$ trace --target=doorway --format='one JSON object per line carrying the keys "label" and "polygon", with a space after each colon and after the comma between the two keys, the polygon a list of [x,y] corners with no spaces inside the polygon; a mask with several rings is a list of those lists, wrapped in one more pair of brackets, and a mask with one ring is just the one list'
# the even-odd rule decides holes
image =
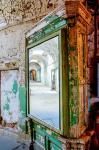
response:
{"label": "doorway", "polygon": [[10,70],[6,71],[1,71],[1,81],[0,79],[1,85],[0,83],[1,89],[1,115],[3,119],[4,120],[6,125],[11,127],[11,124],[15,124],[16,125],[18,121],[19,111],[19,79],[18,81],[19,75],[19,71],[17,70]]}
{"label": "doorway", "polygon": [[36,77],[37,73],[36,75],[36,70],[32,70],[32,77],[33,81],[36,81]]}

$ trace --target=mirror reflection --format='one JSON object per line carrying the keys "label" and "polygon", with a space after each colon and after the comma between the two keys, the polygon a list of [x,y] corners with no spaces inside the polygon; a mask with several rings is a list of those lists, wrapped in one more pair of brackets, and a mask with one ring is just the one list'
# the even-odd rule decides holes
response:
{"label": "mirror reflection", "polygon": [[58,36],[55,37],[38,45],[34,47],[29,50],[29,101],[30,107],[29,105],[30,110],[30,114],[38,119],[43,121],[58,129],[60,128],[59,123],[59,57]]}

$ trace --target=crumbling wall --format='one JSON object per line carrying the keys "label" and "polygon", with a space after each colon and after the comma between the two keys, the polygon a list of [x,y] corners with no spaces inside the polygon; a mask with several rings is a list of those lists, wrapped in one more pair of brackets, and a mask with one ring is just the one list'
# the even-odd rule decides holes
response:
{"label": "crumbling wall", "polygon": [[[56,8],[61,2],[61,5],[63,1],[57,0],[50,1],[42,0],[37,1],[33,0],[29,0],[23,1],[25,0],[19,1],[21,0],[12,1],[14,0],[9,0],[5,1],[1,0],[0,3],[0,19],[2,20],[3,26],[0,26],[0,71],[17,69],[18,71],[19,69],[19,76],[18,81],[19,85],[18,89],[19,97],[19,109],[20,111],[19,116],[18,127],[24,128],[24,124],[26,115],[26,96],[25,77],[25,33],[33,27],[33,25],[43,17]],[[2,110],[5,111],[5,110],[6,109]],[[0,92],[1,94],[1,90]]]}
{"label": "crumbling wall", "polygon": [[[19,116],[19,125],[21,119],[21,125],[22,123],[22,118],[24,121],[24,118],[26,114],[26,98],[25,81],[25,32],[33,26],[33,22],[31,20],[30,22],[26,22],[15,26],[10,27],[0,31],[0,69],[1,71],[8,70],[16,69],[19,70],[19,80],[18,78],[19,85],[18,89],[19,93],[19,103],[20,103],[19,107],[20,113],[18,114]],[[6,111],[4,108],[3,111]],[[2,99],[1,100],[2,102]]]}

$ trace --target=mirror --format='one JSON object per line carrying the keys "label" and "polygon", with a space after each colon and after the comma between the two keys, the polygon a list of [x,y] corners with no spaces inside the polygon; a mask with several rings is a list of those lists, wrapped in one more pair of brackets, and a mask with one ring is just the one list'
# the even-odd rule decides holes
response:
{"label": "mirror", "polygon": [[59,40],[59,36],[57,36],[55,37],[50,39],[36,46],[29,49],[29,114],[42,121],[48,124],[57,129],[60,129],[59,116],[59,74],[59,45],[58,47]]}

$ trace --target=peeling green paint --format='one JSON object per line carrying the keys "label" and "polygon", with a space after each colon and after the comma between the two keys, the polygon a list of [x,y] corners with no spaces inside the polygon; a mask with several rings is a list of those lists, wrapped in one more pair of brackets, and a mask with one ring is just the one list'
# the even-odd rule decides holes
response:
{"label": "peeling green paint", "polygon": [[46,18],[45,17],[46,22],[48,22],[50,23],[59,17],[56,15],[51,15],[49,16]]}
{"label": "peeling green paint", "polygon": [[77,50],[73,51],[69,51],[69,58],[68,56],[69,64],[69,100],[70,116],[70,127],[78,123],[79,108],[78,103],[78,91],[79,93],[78,88],[79,88],[78,81],[78,73],[77,75],[78,71],[78,59]]}
{"label": "peeling green paint", "polygon": [[18,90],[18,84],[16,80],[14,80],[13,86],[12,90],[14,94],[16,94]]}
{"label": "peeling green paint", "polygon": [[7,112],[10,108],[8,103],[7,103],[3,106],[4,110],[7,110]]}
{"label": "peeling green paint", "polygon": [[26,91],[25,87],[20,86],[19,89],[19,95],[20,105],[20,109],[25,115],[26,113]]}
{"label": "peeling green paint", "polygon": [[10,102],[10,98],[8,96],[7,98],[7,102]]}
{"label": "peeling green paint", "polygon": [[63,27],[67,24],[67,20],[60,17],[56,18],[55,16],[56,19],[51,22],[51,23],[46,26],[41,30],[37,32],[36,31],[33,35],[33,38],[32,36],[28,37],[27,42],[28,45],[32,46],[33,43],[36,42],[42,38],[46,36],[48,36],[54,32],[57,31]]}
{"label": "peeling green paint", "polygon": [[76,47],[71,47],[71,46],[67,49],[70,51],[75,51],[76,49]]}
{"label": "peeling green paint", "polygon": [[19,126],[22,131],[26,131],[26,125],[25,121],[26,113],[26,91],[25,86],[20,86],[19,89],[19,93],[20,107],[20,113],[19,122]]}

